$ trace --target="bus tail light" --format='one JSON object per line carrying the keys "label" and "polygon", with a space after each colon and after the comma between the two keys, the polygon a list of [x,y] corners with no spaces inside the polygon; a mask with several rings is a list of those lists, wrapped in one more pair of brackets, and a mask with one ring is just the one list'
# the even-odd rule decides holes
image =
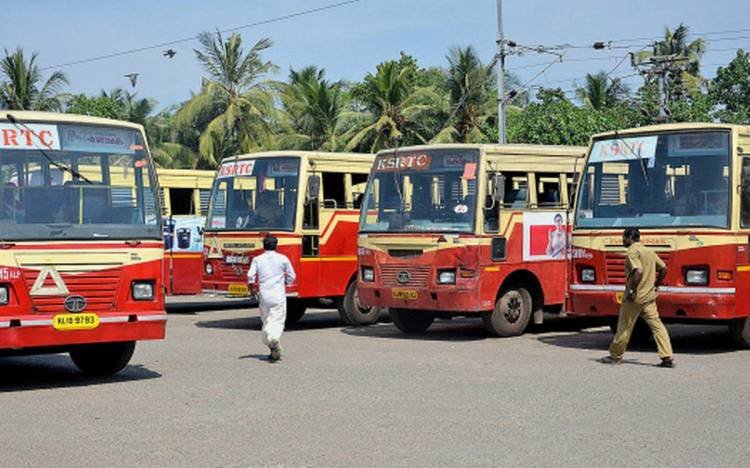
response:
{"label": "bus tail light", "polygon": [[580,271],[580,281],[583,283],[594,283],[596,280],[596,274],[594,269],[592,268],[582,268]]}
{"label": "bus tail light", "polygon": [[699,268],[690,268],[686,269],[685,274],[685,283],[688,285],[708,285],[709,274],[708,269],[704,267]]}
{"label": "bus tail light", "polygon": [[4,286],[0,286],[0,305],[7,305],[9,302],[10,296],[10,292],[8,286],[2,285]]}
{"label": "bus tail light", "polygon": [[448,270],[438,270],[437,275],[437,284],[456,284],[456,269],[450,269]]}
{"label": "bus tail light", "polygon": [[154,283],[152,282],[137,281],[132,283],[132,296],[134,300],[142,300],[142,301],[154,299]]}
{"label": "bus tail light", "polygon": [[361,277],[363,282],[374,282],[374,269],[371,267],[363,266],[361,270]]}

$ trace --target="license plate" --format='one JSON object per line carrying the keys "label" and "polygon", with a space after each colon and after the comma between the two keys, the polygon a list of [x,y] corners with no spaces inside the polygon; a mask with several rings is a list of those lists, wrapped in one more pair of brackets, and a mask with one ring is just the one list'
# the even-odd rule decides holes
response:
{"label": "license plate", "polygon": [[416,290],[406,289],[393,289],[392,292],[392,298],[396,299],[413,300],[418,299],[418,293]]}
{"label": "license plate", "polygon": [[624,292],[616,292],[615,295],[615,299],[617,304],[622,304],[624,295]]}
{"label": "license plate", "polygon": [[100,322],[98,315],[91,313],[79,313],[71,314],[66,313],[55,315],[53,319],[53,327],[57,330],[61,331],[84,330],[96,329],[99,326]]}
{"label": "license plate", "polygon": [[248,288],[247,284],[230,284],[228,287],[228,293],[233,296],[248,296]]}

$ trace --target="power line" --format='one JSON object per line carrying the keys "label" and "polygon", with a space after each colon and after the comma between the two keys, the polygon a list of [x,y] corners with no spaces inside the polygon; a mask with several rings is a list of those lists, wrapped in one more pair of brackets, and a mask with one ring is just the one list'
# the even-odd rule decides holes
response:
{"label": "power line", "polygon": [[[111,53],[93,57],[41,68],[42,71],[46,70],[63,68],[70,66],[98,61],[164,47],[182,43],[191,42],[199,38],[196,34],[195,36],[188,37],[137,48],[121,51]],[[223,33],[232,32],[291,19],[316,13],[360,2],[362,0],[349,0],[292,13],[230,28],[217,31]]]}

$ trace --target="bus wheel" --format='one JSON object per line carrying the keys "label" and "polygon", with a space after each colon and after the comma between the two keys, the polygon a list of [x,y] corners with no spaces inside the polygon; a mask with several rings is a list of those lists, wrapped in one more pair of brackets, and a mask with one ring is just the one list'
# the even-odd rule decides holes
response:
{"label": "bus wheel", "polygon": [[532,298],[529,292],[523,288],[506,290],[497,301],[493,311],[482,315],[483,323],[489,335],[496,337],[505,337],[521,335],[526,328],[530,320],[532,313]]}
{"label": "bus wheel", "polygon": [[134,352],[135,346],[134,340],[129,342],[118,342],[86,345],[82,345],[70,350],[69,354],[75,365],[85,374],[95,376],[103,376],[112,375],[122,370],[129,362]]}
{"label": "bus wheel", "polygon": [[390,308],[389,311],[391,319],[396,327],[403,332],[409,334],[421,334],[426,331],[435,319],[435,315],[430,312],[419,311],[404,309]]}
{"label": "bus wheel", "polygon": [[376,323],[380,315],[380,308],[376,307],[365,307],[360,304],[357,291],[357,283],[354,281],[348,285],[345,295],[342,300],[338,302],[338,310],[341,318],[346,324],[355,326],[364,325],[370,325]]}
{"label": "bus wheel", "polygon": [[307,307],[306,303],[298,299],[294,298],[287,298],[287,313],[285,322],[285,326],[293,325],[299,321],[304,315],[306,311]]}
{"label": "bus wheel", "polygon": [[744,317],[746,318],[736,319],[730,322],[729,329],[732,338],[735,343],[741,347],[746,348],[750,348],[750,318]]}

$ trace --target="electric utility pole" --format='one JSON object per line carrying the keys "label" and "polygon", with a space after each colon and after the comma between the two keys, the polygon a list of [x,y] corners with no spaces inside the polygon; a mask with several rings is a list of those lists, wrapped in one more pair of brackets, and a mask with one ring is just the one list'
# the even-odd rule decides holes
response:
{"label": "electric utility pole", "polygon": [[497,56],[498,68],[497,77],[498,99],[498,142],[502,144],[506,143],[505,120],[505,56],[505,43],[503,30],[502,13],[502,0],[497,0],[497,14],[498,34],[497,43],[498,49]]}
{"label": "electric utility pole", "polygon": [[656,80],[658,92],[658,114],[655,120],[659,123],[667,123],[670,119],[670,114],[668,108],[667,81],[668,77],[673,85],[677,85],[681,84],[681,76],[687,63],[687,58],[681,55],[675,54],[670,55],[654,56],[644,62],[636,64],[634,56],[630,56],[633,64],[640,74],[649,82]]}

